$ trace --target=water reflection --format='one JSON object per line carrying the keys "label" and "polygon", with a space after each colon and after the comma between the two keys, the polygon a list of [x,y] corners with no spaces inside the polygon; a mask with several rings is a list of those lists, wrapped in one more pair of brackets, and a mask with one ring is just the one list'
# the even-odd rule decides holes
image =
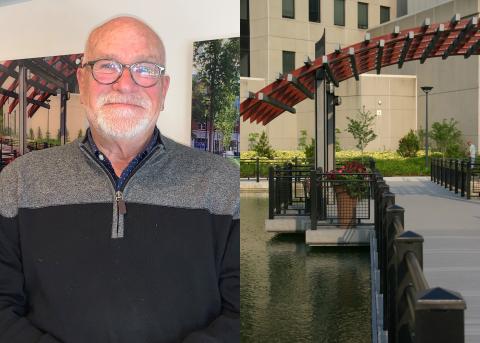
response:
{"label": "water reflection", "polygon": [[336,247],[318,248],[306,248],[303,235],[274,235],[264,232],[264,223],[268,210],[268,200],[264,194],[241,194],[241,342],[298,342],[365,343],[370,341],[370,285],[368,248],[340,248]]}

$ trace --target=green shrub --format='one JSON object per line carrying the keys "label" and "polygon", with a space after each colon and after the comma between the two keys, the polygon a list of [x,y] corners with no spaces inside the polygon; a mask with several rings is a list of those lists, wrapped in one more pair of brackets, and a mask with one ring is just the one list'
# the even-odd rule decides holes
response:
{"label": "green shrub", "polygon": [[399,147],[397,151],[398,154],[403,157],[416,157],[418,152],[420,148],[420,144],[419,140],[417,136],[412,129],[410,132],[399,140]]}

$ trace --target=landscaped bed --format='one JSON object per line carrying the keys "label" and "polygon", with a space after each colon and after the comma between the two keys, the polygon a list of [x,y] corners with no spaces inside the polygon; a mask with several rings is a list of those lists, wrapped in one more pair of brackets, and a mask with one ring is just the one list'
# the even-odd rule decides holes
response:
{"label": "landscaped bed", "polygon": [[[395,152],[385,151],[387,152],[365,152],[363,157],[364,161],[367,165],[370,158],[374,159],[377,167],[383,176],[425,176],[430,175],[430,169],[425,167],[425,156],[424,151],[419,151],[416,157],[402,157]],[[254,151],[241,152],[241,158],[240,169],[241,177],[253,176],[256,167],[255,164],[256,155]],[[297,164],[301,164],[305,157],[303,151],[275,151],[274,159],[279,160],[283,163],[289,162],[293,164],[297,161]],[[336,162],[340,164],[347,161],[356,160],[361,161],[362,157],[360,151],[340,151],[336,153]],[[268,175],[269,160],[265,158],[260,158],[260,176],[265,177]],[[429,153],[429,157],[442,157],[439,152]]]}

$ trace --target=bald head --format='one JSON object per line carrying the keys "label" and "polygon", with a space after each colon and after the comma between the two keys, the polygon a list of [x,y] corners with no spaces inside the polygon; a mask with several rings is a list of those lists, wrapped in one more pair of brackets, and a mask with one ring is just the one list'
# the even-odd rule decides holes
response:
{"label": "bald head", "polygon": [[142,21],[136,18],[128,16],[121,16],[110,20],[92,30],[88,37],[85,47],[84,56],[84,61],[90,61],[92,56],[94,56],[97,48],[102,41],[114,39],[120,37],[127,39],[133,36],[135,40],[144,40],[152,50],[150,53],[156,58],[158,63],[165,65],[166,62],[165,49],[164,45],[161,39],[158,35],[152,28]]}

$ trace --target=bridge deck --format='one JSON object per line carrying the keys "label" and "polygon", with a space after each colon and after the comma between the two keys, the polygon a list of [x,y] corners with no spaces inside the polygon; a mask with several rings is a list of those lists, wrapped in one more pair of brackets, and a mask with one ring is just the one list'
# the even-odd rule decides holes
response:
{"label": "bridge deck", "polygon": [[384,178],[396,196],[396,204],[405,208],[405,229],[414,231],[424,236],[424,271],[430,286],[439,286],[460,292],[464,297],[467,303],[465,323],[466,342],[473,343],[480,342],[480,200],[474,198],[467,200],[432,182],[428,178],[412,177],[414,178],[396,177],[394,178]]}

